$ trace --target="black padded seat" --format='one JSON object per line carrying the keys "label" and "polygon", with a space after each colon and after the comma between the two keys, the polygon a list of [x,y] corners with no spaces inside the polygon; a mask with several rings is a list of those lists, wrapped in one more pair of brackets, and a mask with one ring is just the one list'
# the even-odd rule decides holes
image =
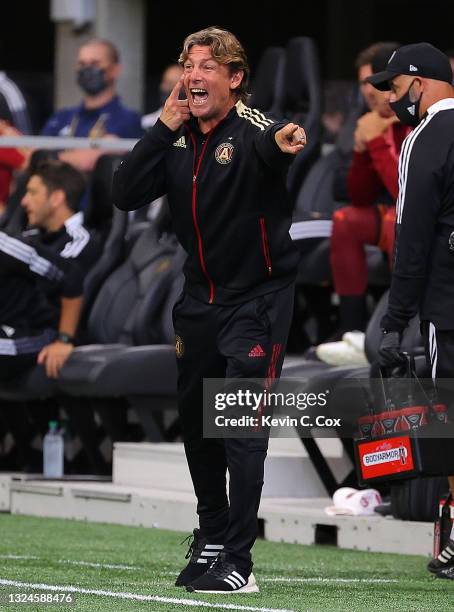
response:
{"label": "black padded seat", "polygon": [[84,213],[85,222],[87,226],[105,236],[109,233],[114,209],[112,202],[112,181],[113,175],[122,158],[123,154],[104,154],[99,157],[91,174],[88,189],[88,200],[87,207]]}
{"label": "black padded seat", "polygon": [[21,376],[15,378],[10,381],[0,383],[0,400],[7,400],[17,402],[36,400],[41,400],[49,398],[55,395],[58,390],[57,380],[48,378],[43,367],[38,364]]}
{"label": "black padded seat", "polygon": [[92,309],[88,326],[92,336],[97,343],[80,347],[75,350],[62,369],[59,379],[59,389],[68,395],[91,397],[170,396],[176,395],[176,366],[174,345],[168,342],[174,337],[167,329],[168,322],[168,312],[174,305],[168,301],[171,295],[174,302],[176,298],[174,287],[181,288],[181,270],[185,255],[183,249],[177,249],[174,241],[152,243],[153,233],[147,231],[136,244],[129,259],[105,283]]}
{"label": "black padded seat", "polygon": [[[293,356],[285,359],[281,377],[291,377],[300,378],[305,380],[311,377],[307,384],[311,387],[316,377],[326,377],[330,379],[335,378],[337,373],[340,375],[346,374],[350,371],[354,372],[359,366],[339,366],[341,369],[336,366],[331,366],[323,362],[305,358],[304,356],[299,357]],[[379,301],[370,319],[366,330],[365,339],[365,350],[366,356],[370,364],[376,361],[378,350],[382,335],[380,326],[380,322],[386,311],[389,291],[386,291]],[[419,328],[420,323],[418,317],[414,317],[404,332],[402,342],[402,350],[410,352],[416,355],[420,355],[423,351],[422,344],[422,339]]]}
{"label": "black padded seat", "polygon": [[280,47],[268,47],[263,53],[257,66],[251,86],[251,96],[248,102],[248,106],[258,109],[263,112],[269,112],[277,118],[282,117],[283,79],[284,75],[285,57],[284,49]]}
{"label": "black padded seat", "polygon": [[75,397],[108,397],[147,396],[162,396],[173,397],[176,392],[176,380],[177,376],[176,367],[175,350],[173,345],[138,346],[132,347],[125,345],[106,345],[102,346],[92,345],[77,348],[71,355],[71,359],[63,369],[59,382],[60,391]]}
{"label": "black padded seat", "polygon": [[295,198],[310,167],[320,154],[321,138],[321,124],[322,90],[318,51],[313,39],[306,37],[291,38],[286,46],[282,106],[282,114],[288,119],[303,126],[307,135],[307,144],[303,151],[298,154],[290,168],[287,182],[290,193]]}

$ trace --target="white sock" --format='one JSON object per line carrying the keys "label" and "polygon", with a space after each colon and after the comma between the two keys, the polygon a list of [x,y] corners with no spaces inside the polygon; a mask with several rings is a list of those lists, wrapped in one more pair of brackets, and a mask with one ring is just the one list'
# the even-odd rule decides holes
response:
{"label": "white sock", "polygon": [[454,521],[453,524],[450,537],[451,540],[454,540]]}

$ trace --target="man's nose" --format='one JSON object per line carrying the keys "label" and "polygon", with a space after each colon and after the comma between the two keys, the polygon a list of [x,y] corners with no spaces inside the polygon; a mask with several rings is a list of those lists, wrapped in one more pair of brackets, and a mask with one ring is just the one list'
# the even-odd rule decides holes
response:
{"label": "man's nose", "polygon": [[201,77],[200,69],[197,67],[193,67],[190,76],[190,80],[191,82],[195,81],[199,81]]}

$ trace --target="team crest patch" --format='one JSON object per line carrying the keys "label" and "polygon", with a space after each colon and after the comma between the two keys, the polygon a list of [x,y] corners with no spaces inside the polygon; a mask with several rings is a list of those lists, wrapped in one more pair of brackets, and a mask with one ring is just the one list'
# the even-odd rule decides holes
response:
{"label": "team crest patch", "polygon": [[175,340],[175,347],[177,359],[183,357],[184,353],[184,344],[182,338],[178,335],[176,335]]}
{"label": "team crest patch", "polygon": [[224,165],[230,163],[233,155],[234,147],[231,143],[221,143],[217,148],[215,152],[215,158],[217,162]]}

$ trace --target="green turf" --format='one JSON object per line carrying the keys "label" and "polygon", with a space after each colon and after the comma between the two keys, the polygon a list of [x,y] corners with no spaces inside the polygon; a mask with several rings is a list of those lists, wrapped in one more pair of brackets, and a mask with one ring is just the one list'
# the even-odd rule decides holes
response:
{"label": "green turf", "polygon": [[[0,578],[9,580],[125,592],[230,604],[300,611],[405,611],[454,610],[454,581],[435,579],[424,570],[427,560],[421,557],[347,551],[321,546],[315,547],[259,541],[254,548],[255,574],[261,590],[259,594],[223,596],[192,594],[173,586],[174,576],[183,565],[186,545],[180,546],[183,534],[168,531],[6,515],[0,515]],[[8,606],[0,605],[0,609],[34,611],[80,610],[85,612],[144,610],[160,612],[178,610],[211,610],[207,608],[181,606],[175,603],[145,602],[112,599],[106,596],[77,594],[75,606],[20,604]],[[320,578],[327,579],[398,580],[390,583],[292,582],[293,578]],[[111,569],[70,564],[66,561],[77,561],[134,566],[136,569]],[[0,587],[0,592],[23,592],[19,587]],[[11,559],[7,555],[38,557],[34,559]],[[273,578],[287,578],[289,582],[272,582]]]}

